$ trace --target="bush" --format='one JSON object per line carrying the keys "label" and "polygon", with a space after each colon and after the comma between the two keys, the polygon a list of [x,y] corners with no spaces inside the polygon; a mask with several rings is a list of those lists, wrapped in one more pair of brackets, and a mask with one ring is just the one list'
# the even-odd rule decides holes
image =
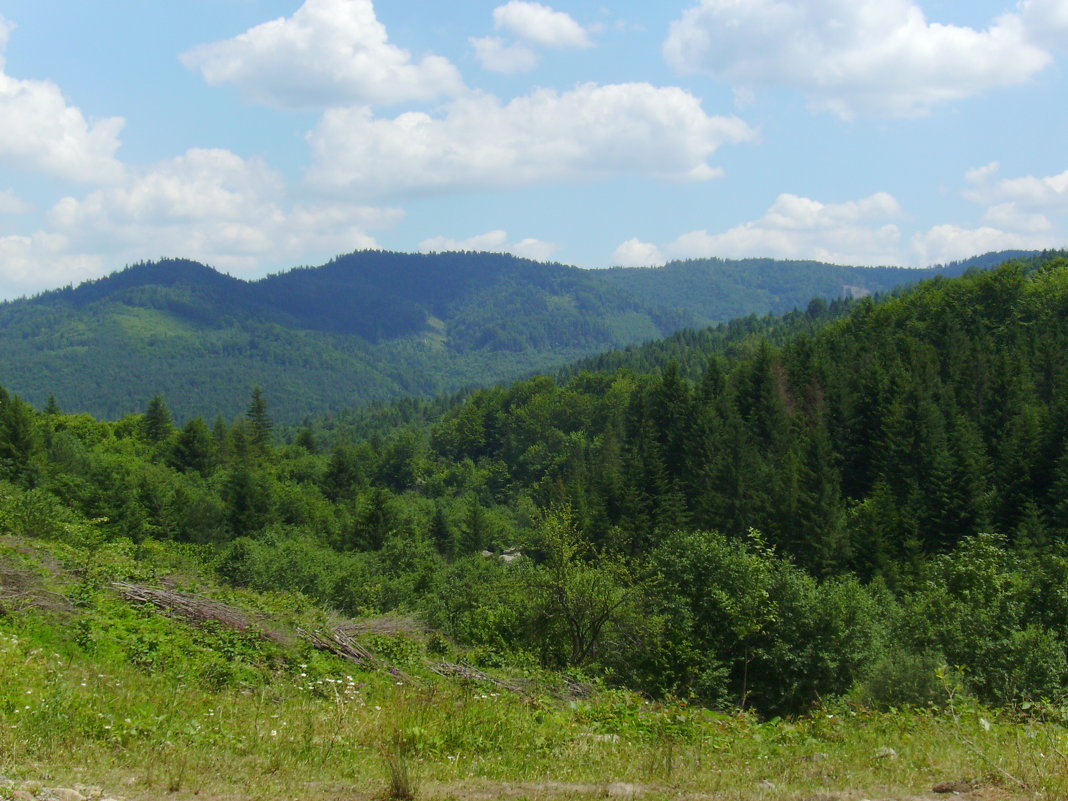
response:
{"label": "bush", "polygon": [[872,663],[854,689],[851,699],[862,705],[880,710],[914,707],[941,706],[948,700],[949,694],[938,674],[945,662],[940,654],[932,652],[914,653],[899,645],[886,651]]}

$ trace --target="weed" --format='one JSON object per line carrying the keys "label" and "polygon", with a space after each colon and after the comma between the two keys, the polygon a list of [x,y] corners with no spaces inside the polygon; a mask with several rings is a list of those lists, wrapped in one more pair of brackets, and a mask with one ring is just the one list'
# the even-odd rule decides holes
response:
{"label": "weed", "polygon": [[415,798],[416,788],[407,753],[409,747],[401,731],[396,731],[381,749],[387,775],[387,788],[383,797],[387,801],[411,801]]}

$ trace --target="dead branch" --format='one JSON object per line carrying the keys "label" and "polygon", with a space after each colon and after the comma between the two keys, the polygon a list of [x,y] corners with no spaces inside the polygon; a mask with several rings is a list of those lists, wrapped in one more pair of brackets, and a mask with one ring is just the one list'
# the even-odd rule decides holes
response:
{"label": "dead branch", "polygon": [[428,669],[440,676],[451,678],[460,678],[471,681],[487,683],[525,697],[529,695],[521,688],[492,676],[466,663],[452,663],[445,661],[428,663]]}

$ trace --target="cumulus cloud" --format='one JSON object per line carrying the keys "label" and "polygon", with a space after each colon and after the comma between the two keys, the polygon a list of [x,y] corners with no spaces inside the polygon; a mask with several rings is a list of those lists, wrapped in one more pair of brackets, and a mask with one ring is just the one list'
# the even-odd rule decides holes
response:
{"label": "cumulus cloud", "polygon": [[1068,49],[1068,4],[1063,0],[1024,0],[1019,5],[1022,18],[1030,36],[1034,41],[1059,50]]}
{"label": "cumulus cloud", "polygon": [[344,203],[300,206],[287,204],[282,179],[260,160],[246,160],[226,150],[193,149],[177,157],[140,170],[131,170],[125,182],[97,190],[83,198],[65,197],[49,211],[47,228],[30,237],[0,238],[0,284],[28,291],[82,279],[140,259],[176,255],[193,258],[235,273],[258,273],[358,249],[377,247],[369,231],[395,224],[402,212]]}
{"label": "cumulus cloud", "polygon": [[959,260],[991,251],[1064,247],[1068,239],[1053,221],[1058,214],[1068,216],[1068,172],[1043,178],[1031,177],[997,180],[998,165],[993,163],[967,171],[964,179],[970,184],[964,196],[984,206],[984,225],[974,226],[946,222],[906,236],[898,225],[908,217],[892,194],[880,192],[859,200],[830,204],[791,194],[781,194],[760,218],[720,232],[690,231],[663,245],[632,239],[621,244],[613,255],[613,262],[626,266],[661,265],[667,260],[712,257],[730,258],[767,257],[787,259],[811,259],[840,264],[925,266]]}
{"label": "cumulus cloud", "polygon": [[538,261],[551,261],[558,247],[556,244],[532,238],[528,238],[509,244],[507,231],[494,230],[462,240],[458,240],[446,237],[436,237],[427,239],[420,243],[419,249],[423,252],[473,251],[510,253],[517,256]]}
{"label": "cumulus cloud", "polygon": [[826,110],[846,119],[860,112],[902,117],[924,113],[937,103],[977,95],[993,88],[1024,83],[1053,62],[1051,54],[1039,43],[1036,31],[1044,25],[1063,25],[1066,13],[1064,0],[1028,0],[1018,13],[1003,14],[984,30],[930,22],[913,0],[701,0],[673,23],[664,46],[665,57],[674,68],[685,73],[706,73],[746,90],[788,85],[806,94],[814,110]]}
{"label": "cumulus cloud", "polygon": [[877,193],[864,199],[836,204],[825,204],[815,200],[790,194],[781,194],[759,220],[745,223],[720,233],[709,233],[706,229],[688,232],[662,247],[632,239],[618,247],[613,258],[621,264],[658,264],[670,259],[718,257],[727,258],[766,257],[789,259],[809,259],[842,264],[900,264],[899,246],[901,233],[895,221],[903,215],[897,200],[887,193]]}
{"label": "cumulus cloud", "polygon": [[308,137],[314,157],[307,178],[319,187],[372,196],[397,195],[422,192],[510,188],[556,181],[579,181],[626,173],[678,180],[708,180],[721,174],[706,161],[722,145],[753,140],[755,132],[739,118],[706,115],[697,98],[679,88],[660,88],[638,83],[603,86],[587,84],[565,93],[541,89],[505,104],[490,95],[476,92],[450,103],[442,117],[412,112],[390,119],[376,119],[368,108],[329,109]]}
{"label": "cumulus cloud", "polygon": [[635,237],[624,242],[614,250],[612,257],[612,264],[616,266],[636,267],[663,266],[667,260],[658,247],[654,244],[643,242]]}
{"label": "cumulus cloud", "polygon": [[89,122],[78,108],[69,104],[58,86],[47,81],[17,79],[6,75],[4,52],[14,25],[0,16],[0,120],[0,161],[4,166],[44,173],[65,179],[87,182],[106,182],[116,180],[122,175],[122,166],[114,157],[120,145],[119,135],[124,125],[124,119],[116,117]]}
{"label": "cumulus cloud", "polygon": [[913,236],[912,247],[916,263],[922,265],[946,263],[993,251],[1016,249],[1041,249],[1055,246],[1057,240],[1049,235],[1037,236],[1032,233],[1009,231],[989,226],[972,228],[953,224],[943,224]]}
{"label": "cumulus cloud", "polygon": [[1053,228],[1051,217],[1068,214],[1068,171],[1055,175],[1042,177],[1028,176],[995,180],[999,166],[994,162],[983,167],[968,171],[964,177],[970,185],[964,192],[964,197],[987,208],[983,219],[995,227],[1020,231],[1047,231]]}
{"label": "cumulus cloud", "polygon": [[0,296],[11,297],[33,293],[45,289],[77,282],[98,276],[107,270],[104,260],[99,254],[83,254],[70,252],[67,238],[58,233],[39,232],[31,236],[0,236]]}
{"label": "cumulus cloud", "polygon": [[1068,171],[1049,176],[1027,176],[997,179],[1000,168],[996,161],[968,171],[964,176],[968,185],[963,194],[965,198],[985,208],[982,227],[972,228],[950,225],[937,226],[917,239],[917,249],[937,255],[942,261],[960,258],[959,253],[972,241],[988,250],[1011,248],[1031,249],[1064,246],[1068,240],[1055,221],[1068,216]]}
{"label": "cumulus cloud", "polygon": [[537,2],[528,2],[524,0],[512,0],[493,10],[494,26],[499,30],[506,30],[521,39],[535,45],[551,48],[587,48],[593,45],[587,30],[569,15]]}
{"label": "cumulus cloud", "polygon": [[198,46],[180,56],[187,67],[200,71],[209,85],[234,85],[252,101],[282,108],[310,109],[353,104],[393,104],[457,94],[465,89],[459,72],[446,58],[430,55],[414,61],[409,52],[389,43],[385,27],[378,21],[371,0],[307,0],[292,16],[261,24],[232,39]]}
{"label": "cumulus cloud", "polygon": [[31,210],[31,206],[23,200],[11,189],[0,191],[0,214],[7,215],[15,215],[24,214]]}
{"label": "cumulus cloud", "polygon": [[474,48],[476,58],[484,69],[494,72],[505,74],[515,74],[529,71],[535,68],[539,63],[538,55],[529,48],[521,44],[514,43],[510,44],[498,37],[473,37],[468,40]]}

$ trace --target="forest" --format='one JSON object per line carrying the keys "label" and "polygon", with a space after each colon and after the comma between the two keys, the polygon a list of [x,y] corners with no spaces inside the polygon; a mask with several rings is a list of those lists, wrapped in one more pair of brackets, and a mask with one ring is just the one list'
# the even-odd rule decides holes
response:
{"label": "forest", "polygon": [[54,394],[66,409],[114,419],[143,409],[147,399],[161,392],[178,419],[239,415],[253,385],[271,388],[273,416],[288,424],[407,397],[428,398],[562,368],[580,358],[748,315],[784,314],[818,297],[828,300],[883,292],[936,275],[955,276],[969,267],[986,267],[1011,254],[991,254],[928,270],[846,267],[818,263],[763,260],[676,262],[662,269],[588,270],[488,253],[408,254],[366,250],[338,257],[323,266],[298,268],[254,281],[242,281],[190,260],[172,259],[136,264],[98,280],[0,304],[0,383],[40,407]]}
{"label": "forest", "polygon": [[163,393],[144,399],[142,411],[111,421],[64,412],[54,398],[36,409],[11,390],[0,392],[0,527],[17,536],[96,549],[112,544],[173,543],[232,587],[291,592],[355,618],[389,612],[410,614],[466,649],[471,662],[486,669],[534,664],[658,698],[684,699],[711,709],[747,709],[764,716],[799,714],[831,698],[849,698],[878,709],[943,703],[948,665],[973,697],[996,706],[1062,697],[1068,676],[1068,548],[1068,257],[1048,252],[953,278],[938,277],[892,295],[833,303],[818,301],[782,318],[752,318],[591,360],[569,369],[430,403],[409,403],[298,426],[275,425],[271,411],[282,388],[266,385],[250,390],[242,416],[192,417],[177,425]]}

